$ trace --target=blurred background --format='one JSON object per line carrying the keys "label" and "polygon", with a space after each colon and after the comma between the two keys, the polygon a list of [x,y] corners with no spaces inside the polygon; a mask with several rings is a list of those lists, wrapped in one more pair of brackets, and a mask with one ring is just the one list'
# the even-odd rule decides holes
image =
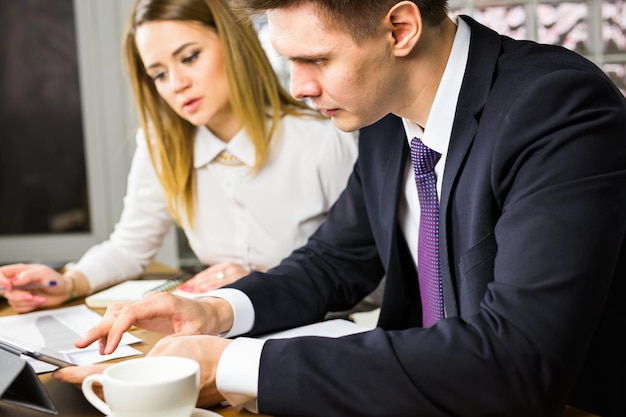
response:
{"label": "blurred background", "polygon": [[[133,0],[0,0],[0,175],[0,263],[23,261],[40,261],[55,264],[77,259],[89,247],[107,238],[120,214],[134,143],[137,120],[131,94],[120,60],[121,33]],[[564,46],[587,57],[603,69],[626,96],[626,1],[489,1],[462,0],[450,2],[451,14],[467,14],[497,31],[517,39],[527,39]],[[172,266],[193,267],[197,262],[181,232],[173,229],[157,259]],[[288,88],[290,66],[273,52],[267,40],[265,21],[260,19],[256,22],[259,35],[280,78]]]}

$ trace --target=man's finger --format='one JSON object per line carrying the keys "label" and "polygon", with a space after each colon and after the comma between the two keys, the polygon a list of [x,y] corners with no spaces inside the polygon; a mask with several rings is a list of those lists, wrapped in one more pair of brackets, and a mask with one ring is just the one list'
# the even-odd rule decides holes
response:
{"label": "man's finger", "polygon": [[72,366],[58,369],[53,373],[53,377],[58,380],[65,382],[76,384],[81,384],[84,379],[89,375],[98,373],[102,373],[110,364],[94,364],[96,365],[76,366]]}

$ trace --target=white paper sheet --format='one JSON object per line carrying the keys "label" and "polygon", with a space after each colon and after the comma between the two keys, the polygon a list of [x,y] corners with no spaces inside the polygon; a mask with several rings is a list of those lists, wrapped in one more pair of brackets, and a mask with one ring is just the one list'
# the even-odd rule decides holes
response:
{"label": "white paper sheet", "polygon": [[[74,363],[78,365],[88,365],[112,359],[142,354],[128,345],[142,341],[129,333],[125,333],[118,348],[112,355],[99,355],[99,343],[95,342],[87,348],[81,349],[74,347],[74,341],[100,322],[102,317],[84,305],[39,311],[0,318],[0,335],[13,339],[23,341],[31,345],[44,347],[55,350],[65,355]],[[24,357],[38,374],[53,371],[57,367],[31,358]]]}
{"label": "white paper sheet", "polygon": [[333,319],[299,327],[269,334],[259,337],[259,339],[274,339],[289,338],[303,336],[339,337],[371,330],[370,328],[365,327],[344,319]]}

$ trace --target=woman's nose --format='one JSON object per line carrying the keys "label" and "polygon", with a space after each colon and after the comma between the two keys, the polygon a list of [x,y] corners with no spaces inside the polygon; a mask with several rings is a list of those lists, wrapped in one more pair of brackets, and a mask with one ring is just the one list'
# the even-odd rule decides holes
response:
{"label": "woman's nose", "polygon": [[176,92],[180,92],[186,88],[190,85],[190,81],[188,77],[183,73],[179,71],[170,71],[170,84],[172,91]]}

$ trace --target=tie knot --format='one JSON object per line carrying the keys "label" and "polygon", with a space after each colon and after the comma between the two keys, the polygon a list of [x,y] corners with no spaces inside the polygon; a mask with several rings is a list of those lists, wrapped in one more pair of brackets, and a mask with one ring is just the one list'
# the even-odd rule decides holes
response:
{"label": "tie knot", "polygon": [[418,138],[413,138],[411,141],[411,157],[415,173],[418,175],[433,171],[435,166],[441,155],[437,152],[429,148]]}

